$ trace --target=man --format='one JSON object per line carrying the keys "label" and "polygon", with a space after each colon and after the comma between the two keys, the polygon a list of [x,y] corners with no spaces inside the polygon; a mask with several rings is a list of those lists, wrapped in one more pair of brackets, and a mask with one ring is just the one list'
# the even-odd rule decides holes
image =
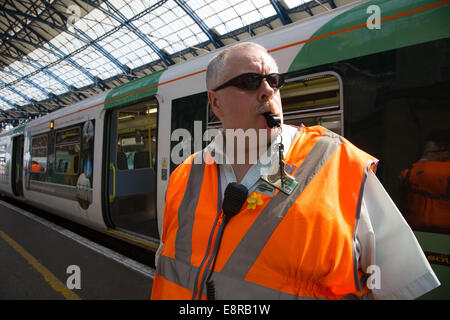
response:
{"label": "man", "polygon": [[[283,120],[279,88],[283,82],[276,63],[263,47],[252,43],[242,43],[226,49],[210,61],[207,71],[208,98],[213,111],[221,121],[225,130],[202,152],[192,155],[172,173],[167,191],[161,246],[157,256],[157,269],[152,292],[152,299],[303,299],[315,298],[336,299],[361,297],[366,298],[415,298],[436,287],[439,283],[411,231],[371,170],[376,162],[374,158],[353,146],[346,140],[320,126],[299,128],[283,125],[271,129],[264,114],[271,114]],[[249,154],[254,148],[249,139],[234,148],[223,148],[222,140],[226,146],[237,141],[236,136],[226,134],[231,130],[256,130],[267,135],[258,135],[257,149],[266,142],[271,143],[268,152],[272,162],[268,171],[276,177],[278,172],[296,179],[289,190],[267,178],[267,167],[259,160],[251,164]],[[235,182],[240,190],[245,189],[243,202],[229,215],[225,207],[234,206],[242,196],[241,191],[227,189]],[[244,164],[236,160],[243,151],[246,155]],[[226,161],[214,161],[224,154]],[[196,164],[202,156],[206,160],[201,164]]]}

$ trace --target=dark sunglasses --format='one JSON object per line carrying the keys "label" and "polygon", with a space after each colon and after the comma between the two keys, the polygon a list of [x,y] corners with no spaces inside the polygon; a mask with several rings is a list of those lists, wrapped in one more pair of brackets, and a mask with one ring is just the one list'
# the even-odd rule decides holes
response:
{"label": "dark sunglasses", "polygon": [[241,89],[253,91],[259,88],[263,79],[266,79],[267,83],[274,89],[279,89],[284,85],[285,81],[284,76],[278,73],[273,73],[265,75],[261,74],[253,73],[244,73],[228,81],[214,89],[211,91],[217,91],[221,89],[225,88],[229,86],[234,86]]}

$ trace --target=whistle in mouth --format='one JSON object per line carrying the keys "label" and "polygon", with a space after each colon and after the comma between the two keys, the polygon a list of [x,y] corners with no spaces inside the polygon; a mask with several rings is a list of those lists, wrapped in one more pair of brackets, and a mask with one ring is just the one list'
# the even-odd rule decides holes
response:
{"label": "whistle in mouth", "polygon": [[281,120],[279,116],[278,116],[267,112],[262,115],[265,117],[267,124],[270,127],[268,128],[280,127],[281,125]]}

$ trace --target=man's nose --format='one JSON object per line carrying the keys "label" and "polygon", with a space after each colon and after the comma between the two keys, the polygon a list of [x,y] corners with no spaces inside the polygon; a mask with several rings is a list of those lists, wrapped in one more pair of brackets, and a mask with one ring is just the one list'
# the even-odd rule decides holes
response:
{"label": "man's nose", "polygon": [[276,89],[274,89],[268,84],[267,79],[263,79],[261,84],[259,88],[258,89],[258,100],[261,101],[267,101],[273,98]]}

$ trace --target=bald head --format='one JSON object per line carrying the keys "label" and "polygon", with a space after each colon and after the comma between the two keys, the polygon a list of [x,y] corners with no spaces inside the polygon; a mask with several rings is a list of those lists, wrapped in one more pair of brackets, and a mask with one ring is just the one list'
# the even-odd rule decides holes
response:
{"label": "bald head", "polygon": [[217,55],[211,59],[207,67],[206,76],[206,80],[207,90],[211,90],[215,88],[224,82],[226,78],[227,74],[227,60],[229,56],[233,53],[237,51],[256,52],[258,51],[264,53],[268,58],[271,63],[278,69],[277,65],[275,61],[271,55],[267,51],[267,49],[260,45],[252,42],[243,42],[232,46],[224,50]]}

